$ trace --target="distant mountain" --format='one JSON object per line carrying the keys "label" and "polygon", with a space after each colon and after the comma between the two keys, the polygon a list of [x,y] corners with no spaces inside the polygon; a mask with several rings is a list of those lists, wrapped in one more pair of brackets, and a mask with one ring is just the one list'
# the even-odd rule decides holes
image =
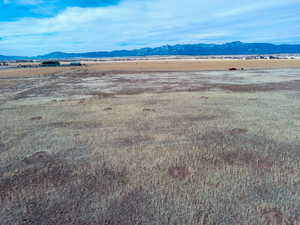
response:
{"label": "distant mountain", "polygon": [[[190,44],[172,45],[174,46],[167,45],[159,47],[153,48],[145,48],[130,50],[104,51],[95,52],[79,53],[73,53],[55,52],[48,54],[30,58],[33,59],[57,59],[80,58],[92,58],[115,57],[144,56],[149,56],[158,55],[163,56],[186,55],[190,56],[213,55],[240,55],[263,54],[272,54],[295,53],[300,53],[300,45],[287,45],[289,44],[276,45],[268,43],[245,43],[237,41],[238,42],[234,42],[222,44]],[[0,61],[4,56],[0,56]],[[17,59],[18,58],[9,57],[13,59]],[[21,57],[17,57],[20,59]]]}
{"label": "distant mountain", "polygon": [[77,53],[72,53],[54,52],[46,55],[38,56],[38,58],[90,58],[113,57],[140,56],[148,56],[159,55],[163,56],[176,55],[187,55],[191,56],[204,55],[224,55],[247,54],[269,54],[292,53],[300,53],[300,45],[277,45],[266,43],[253,43],[231,42],[232,43],[220,44],[192,44],[176,45],[172,46],[168,45],[163,46],[154,48],[145,48],[130,50],[122,50],[106,52],[105,51],[99,52]]}
{"label": "distant mountain", "polygon": [[0,55],[0,61],[12,60],[27,59],[28,59],[28,57],[16,56],[10,56]]}

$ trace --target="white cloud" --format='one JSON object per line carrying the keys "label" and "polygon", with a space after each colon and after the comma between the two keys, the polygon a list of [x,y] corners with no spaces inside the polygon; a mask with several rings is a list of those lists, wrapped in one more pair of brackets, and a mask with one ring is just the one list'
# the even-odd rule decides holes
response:
{"label": "white cloud", "polygon": [[268,8],[276,7],[284,5],[296,3],[300,3],[300,1],[298,0],[284,0],[286,1],[278,0],[267,0],[269,1],[253,2],[249,4],[245,4],[239,7],[235,7],[235,8],[224,11],[224,10],[216,14],[216,16],[223,17],[235,16],[247,13],[252,11],[261,10]]}
{"label": "white cloud", "polygon": [[[0,22],[0,37],[5,37],[5,40],[0,41],[0,54],[1,50],[11,54],[40,54],[58,50],[71,52],[119,49],[126,45],[127,49],[144,46],[156,46],[162,44],[167,44],[192,42],[215,42],[237,40],[247,40],[245,34],[251,31],[247,28],[256,22],[256,28],[266,35],[272,35],[272,30],[264,33],[265,26],[276,23],[277,15],[270,14],[261,28],[259,18],[252,18],[251,14],[260,10],[271,9],[280,6],[287,6],[292,3],[300,2],[300,0],[274,0],[255,2],[251,0],[240,0],[231,5],[225,0],[211,0],[207,2],[196,0],[181,1],[177,0],[155,0],[149,1],[127,0],[118,5],[99,8],[69,8],[57,16],[50,18],[24,18],[14,22]],[[275,34],[286,27],[278,27]],[[299,34],[299,31],[294,31],[291,36]],[[52,32],[50,36],[44,35]],[[296,23],[287,21],[286,23]]]}

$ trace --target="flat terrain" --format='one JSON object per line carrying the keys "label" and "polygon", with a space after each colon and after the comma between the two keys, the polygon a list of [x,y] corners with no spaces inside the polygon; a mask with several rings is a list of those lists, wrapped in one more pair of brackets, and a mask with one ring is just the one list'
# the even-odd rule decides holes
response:
{"label": "flat terrain", "polygon": [[[255,225],[300,225],[300,68],[299,61],[268,61],[268,65],[260,60],[256,62],[248,61],[222,61],[221,65],[215,61],[209,62],[211,67],[201,62],[138,62],[89,64],[83,67],[38,68],[0,71],[0,225],[52,224],[159,225]],[[244,67],[243,71],[228,71],[229,67]]]}
{"label": "flat terrain", "polygon": [[179,72],[211,70],[226,70],[233,67],[237,68],[254,69],[279,68],[300,68],[300,59],[293,59],[259,60],[233,60],[211,59],[204,60],[202,59],[182,59],[180,60],[158,60],[136,61],[114,62],[109,62],[91,63],[90,69],[93,69],[97,71],[114,71],[129,72],[133,71],[138,72],[152,71],[161,72]]}
{"label": "flat terrain", "polygon": [[[230,68],[258,69],[293,68],[300,68],[300,59],[281,59],[269,60],[265,59],[255,60],[243,60],[235,59],[237,60],[207,59],[166,59],[162,60],[149,59],[145,60],[121,61],[101,61],[97,62],[93,61],[81,61],[88,66],[89,71],[100,72],[118,73],[139,72],[188,72],[226,70]],[[0,77],[10,75],[19,76],[30,75],[28,76],[46,74],[56,72],[69,70],[69,67],[52,68],[38,68],[16,69],[12,69],[4,71],[0,71]],[[23,63],[24,66],[29,64],[36,65],[36,63]],[[17,66],[19,63],[13,63],[9,66]],[[69,64],[66,62],[62,62],[62,64]]]}

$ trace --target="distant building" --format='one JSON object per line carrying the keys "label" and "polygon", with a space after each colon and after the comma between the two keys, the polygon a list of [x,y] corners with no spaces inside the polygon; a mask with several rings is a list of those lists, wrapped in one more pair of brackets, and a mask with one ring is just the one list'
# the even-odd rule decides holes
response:
{"label": "distant building", "polygon": [[8,63],[4,62],[1,63],[0,61],[0,66],[8,66]]}
{"label": "distant building", "polygon": [[269,59],[279,59],[279,57],[273,56],[269,56]]}
{"label": "distant building", "polygon": [[58,61],[43,61],[41,64],[41,66],[60,66],[60,62]]}
{"label": "distant building", "polygon": [[70,65],[73,66],[82,66],[81,62],[71,62]]}

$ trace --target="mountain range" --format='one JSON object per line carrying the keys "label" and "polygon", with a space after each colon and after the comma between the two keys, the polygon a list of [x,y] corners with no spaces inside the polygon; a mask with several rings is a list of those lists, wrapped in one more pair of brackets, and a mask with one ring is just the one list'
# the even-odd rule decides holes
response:
{"label": "mountain range", "polygon": [[102,51],[95,52],[77,53],[54,52],[47,54],[33,57],[19,56],[8,56],[0,55],[0,60],[7,60],[30,59],[60,59],[83,58],[98,58],[109,57],[154,56],[164,56],[185,55],[190,56],[213,55],[240,55],[263,54],[291,54],[300,53],[300,45],[286,44],[277,45],[269,43],[245,43],[237,41],[223,44],[190,44],[166,45],[160,47],[150,48],[143,48],[131,50]]}

